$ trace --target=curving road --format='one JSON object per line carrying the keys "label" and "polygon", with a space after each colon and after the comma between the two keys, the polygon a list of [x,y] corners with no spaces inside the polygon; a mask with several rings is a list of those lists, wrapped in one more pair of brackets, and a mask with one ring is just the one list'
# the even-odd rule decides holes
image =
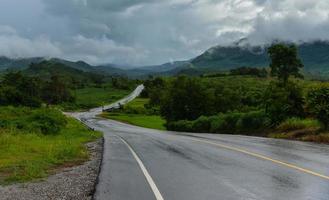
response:
{"label": "curving road", "polygon": [[94,117],[96,112],[75,114],[89,126],[104,133],[105,139],[103,161],[94,199],[105,200],[228,200],[304,200],[329,200],[329,146],[309,143],[243,136],[229,135],[194,134],[160,131],[138,127],[114,121]]}

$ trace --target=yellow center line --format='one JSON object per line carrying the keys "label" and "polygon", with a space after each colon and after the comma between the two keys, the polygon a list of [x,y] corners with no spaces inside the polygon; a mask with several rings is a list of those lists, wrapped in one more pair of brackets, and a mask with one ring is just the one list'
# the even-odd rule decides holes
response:
{"label": "yellow center line", "polygon": [[255,157],[265,160],[270,161],[277,164],[303,172],[309,174],[329,180],[329,176],[323,175],[319,173],[315,172],[311,170],[300,167],[299,167],[295,165],[278,160],[270,158],[260,154],[255,153],[242,149],[225,145],[209,141],[199,139],[191,138],[189,136],[189,139],[194,141],[199,142],[205,143],[219,147],[234,151],[249,155]]}

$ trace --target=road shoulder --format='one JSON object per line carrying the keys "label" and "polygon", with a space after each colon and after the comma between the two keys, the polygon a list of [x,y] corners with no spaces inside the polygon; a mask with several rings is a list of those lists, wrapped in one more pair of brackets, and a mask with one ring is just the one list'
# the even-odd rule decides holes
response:
{"label": "road shoulder", "polygon": [[0,200],[31,200],[64,199],[71,199],[88,200],[92,199],[96,184],[102,158],[103,144],[103,139],[98,139],[97,141],[86,144],[87,147],[90,153],[90,160],[84,163],[83,165],[67,168],[62,169],[57,173],[40,182],[28,183],[11,185],[11,186],[0,187]]}

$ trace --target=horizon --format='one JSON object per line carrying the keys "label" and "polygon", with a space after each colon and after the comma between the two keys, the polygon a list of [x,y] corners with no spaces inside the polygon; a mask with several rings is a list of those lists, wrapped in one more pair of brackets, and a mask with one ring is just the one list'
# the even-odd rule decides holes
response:
{"label": "horizon", "polygon": [[[35,59],[43,59],[47,61],[49,61],[53,59],[56,59],[75,63],[79,62],[83,62],[93,67],[103,66],[108,67],[106,66],[113,67],[119,69],[129,70],[134,69],[152,67],[164,65],[168,64],[172,64],[173,65],[178,62],[187,62],[191,61],[199,56],[203,55],[205,53],[210,51],[214,48],[219,47],[227,47],[225,48],[232,47],[246,48],[248,49],[251,47],[259,47],[264,49],[274,43],[284,43],[288,44],[291,43],[298,46],[301,45],[305,45],[317,43],[324,43],[329,44],[329,40],[316,40],[304,42],[304,41],[293,42],[287,41],[280,41],[276,40],[271,43],[264,44],[262,45],[252,46],[248,43],[234,42],[235,43],[220,46],[220,45],[210,47],[206,50],[200,54],[192,58],[187,59],[183,60],[173,60],[162,63],[151,64],[147,65],[136,65],[120,63],[104,63],[94,64],[82,59],[78,60],[71,59],[69,58],[67,59],[59,57],[43,57],[39,56],[31,57],[11,57],[3,55],[0,55],[0,58],[5,58],[14,60]],[[249,51],[252,52],[254,51]]]}
{"label": "horizon", "polygon": [[329,21],[329,16],[326,12],[329,8],[329,2],[323,1],[314,2],[309,0],[285,0],[278,2],[274,0],[222,0],[218,1],[210,0],[180,0],[163,2],[154,0],[140,0],[136,1],[122,0],[112,0],[108,1],[96,0],[61,0],[57,1],[45,0],[32,0],[28,2],[22,2],[18,0],[3,0],[0,10],[0,55],[12,58],[42,57],[63,59],[73,61],[81,60],[94,65],[114,64],[132,66],[149,66],[172,62],[178,60],[188,60],[201,54],[208,49],[216,45],[228,46],[246,37],[251,45],[264,45],[276,40],[296,42],[302,41],[307,42],[319,40],[328,41],[329,37],[327,25]]}

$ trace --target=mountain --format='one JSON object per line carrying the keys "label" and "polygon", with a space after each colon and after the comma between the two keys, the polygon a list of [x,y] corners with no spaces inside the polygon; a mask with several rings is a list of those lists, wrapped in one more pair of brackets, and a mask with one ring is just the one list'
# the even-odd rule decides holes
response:
{"label": "mountain", "polygon": [[54,76],[58,75],[61,79],[61,80],[76,86],[77,87],[85,85],[91,83],[102,83],[104,80],[109,79],[109,76],[104,75],[91,72],[88,72],[84,71],[71,67],[59,62],[55,62],[54,60],[45,60],[39,63],[34,63],[25,69],[22,70],[22,73],[29,76],[39,77],[43,80],[49,80]]}
{"label": "mountain", "polygon": [[[56,58],[48,59],[49,62],[57,63],[61,63],[72,68],[80,70],[84,72],[88,72],[111,75],[121,75],[134,78],[146,77],[150,75],[164,75],[168,76],[180,74],[196,75],[208,72],[218,72],[227,71],[231,69],[244,66],[251,67],[268,67],[270,63],[267,52],[269,45],[261,46],[251,46],[245,41],[229,46],[218,46],[211,48],[196,58],[186,61],[178,61],[159,65],[139,67],[131,69],[131,67],[125,69],[123,66],[113,64],[109,64],[98,66],[93,66],[85,62],[81,61],[74,62]],[[305,66],[304,72],[317,77],[329,77],[329,42],[319,41],[309,43],[302,43],[298,45],[299,54]],[[0,57],[0,71],[11,69],[26,69],[32,63],[39,63],[47,59],[44,58],[34,58],[12,59],[5,57]]]}
{"label": "mountain", "polygon": [[61,63],[72,68],[73,68],[86,72],[94,71],[95,69],[94,67],[83,61],[79,61],[75,62],[65,60],[56,58],[52,58],[48,60],[48,61],[56,63]]}
{"label": "mountain", "polygon": [[41,57],[29,58],[24,58],[12,59],[7,57],[1,56],[0,57],[0,71],[1,71],[9,69],[22,69],[26,68],[32,63],[38,63],[44,60],[45,59]]}
{"label": "mountain", "polygon": [[[270,62],[268,57],[267,50],[268,46],[263,47],[246,45],[242,46],[238,44],[226,47],[218,46],[211,48],[201,55],[191,60],[191,64],[196,68],[202,70],[209,70],[211,71],[216,70],[220,70],[225,71],[230,69],[244,66],[253,67],[268,67]],[[304,43],[297,45],[300,57],[305,65],[305,71],[314,74],[324,74],[329,75],[329,42],[319,41],[309,43]]]}
{"label": "mountain", "polygon": [[157,73],[166,72],[174,70],[178,68],[181,68],[186,66],[190,64],[190,62],[188,61],[174,61],[176,62],[171,62],[160,65],[148,66],[135,68],[134,70],[139,71],[137,70],[151,73]]}
{"label": "mountain", "polygon": [[79,61],[75,62],[57,58],[54,58],[48,59],[40,57],[30,58],[10,58],[2,56],[0,58],[0,73],[1,71],[10,70],[24,70],[28,68],[33,63],[38,64],[46,60],[49,65],[56,66],[51,64],[59,64],[59,63],[71,68],[79,70],[85,72],[89,72],[102,74],[113,75],[126,75],[129,73],[128,71],[113,67],[109,65],[105,66],[93,66],[83,61]]}

